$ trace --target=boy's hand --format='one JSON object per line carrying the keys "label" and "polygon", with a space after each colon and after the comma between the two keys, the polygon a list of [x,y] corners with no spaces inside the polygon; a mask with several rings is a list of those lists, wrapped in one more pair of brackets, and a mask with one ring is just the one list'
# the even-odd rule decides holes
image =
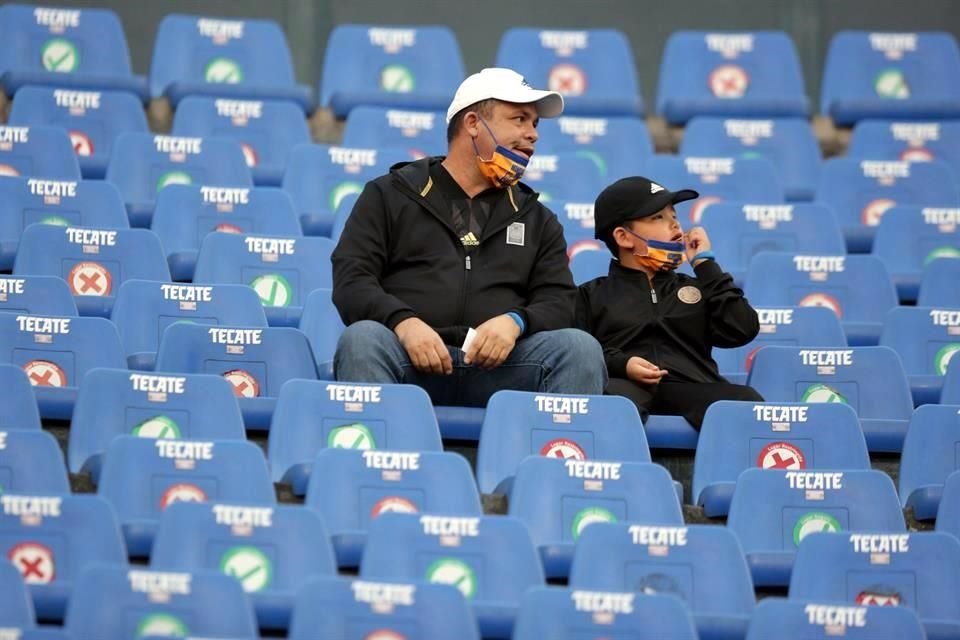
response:
{"label": "boy's hand", "polygon": [[710,251],[712,246],[707,234],[703,227],[698,226],[692,228],[687,232],[685,237],[686,245],[686,255],[689,262],[693,263],[695,256],[699,253],[706,251]]}
{"label": "boy's hand", "polygon": [[648,385],[656,385],[664,376],[668,375],[668,371],[661,369],[657,366],[643,358],[636,356],[629,358],[627,364],[626,371],[628,378],[638,383]]}

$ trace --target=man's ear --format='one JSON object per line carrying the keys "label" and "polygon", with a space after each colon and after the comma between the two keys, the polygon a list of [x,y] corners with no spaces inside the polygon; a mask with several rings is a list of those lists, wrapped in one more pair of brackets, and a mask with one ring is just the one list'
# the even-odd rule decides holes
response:
{"label": "man's ear", "polygon": [[479,135],[480,119],[478,114],[474,111],[468,111],[463,118],[463,127],[470,137],[476,139]]}

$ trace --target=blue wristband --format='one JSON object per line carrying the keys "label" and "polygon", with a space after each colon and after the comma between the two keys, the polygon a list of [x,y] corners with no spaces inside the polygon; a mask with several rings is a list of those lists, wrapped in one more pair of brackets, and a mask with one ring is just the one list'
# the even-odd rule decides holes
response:
{"label": "blue wristband", "polygon": [[711,251],[703,251],[703,252],[696,254],[691,262],[695,262],[702,259],[707,260],[711,260],[715,261],[716,259],[715,254]]}
{"label": "blue wristband", "polygon": [[520,330],[520,335],[523,335],[525,332],[525,324],[521,316],[517,313],[512,311],[505,314],[511,318],[518,326]]}

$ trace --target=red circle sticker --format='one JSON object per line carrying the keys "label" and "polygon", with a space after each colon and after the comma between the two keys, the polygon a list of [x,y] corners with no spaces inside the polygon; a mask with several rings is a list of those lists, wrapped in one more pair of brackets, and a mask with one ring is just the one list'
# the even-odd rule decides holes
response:
{"label": "red circle sticker", "polygon": [[755,357],[757,353],[763,346],[759,346],[752,349],[747,355],[745,362],[745,371],[749,373],[751,371]]}
{"label": "red circle sticker", "polygon": [[861,215],[862,224],[873,227],[879,225],[881,219],[884,213],[890,208],[896,205],[895,201],[888,198],[880,198],[870,201],[863,209]]}
{"label": "red circle sticker", "polygon": [[220,223],[212,230],[216,232],[238,234],[242,234],[243,230],[239,226],[229,223]]}
{"label": "red circle sticker", "polygon": [[406,640],[405,636],[399,633],[389,629],[378,629],[371,632],[364,637],[364,640]]}
{"label": "red circle sticker", "polygon": [[839,319],[843,317],[842,308],[838,300],[832,296],[824,293],[811,293],[801,299],[798,303],[798,307],[825,307],[830,309],[836,314]]}
{"label": "red circle sticker", "polygon": [[375,504],[371,511],[371,518],[376,518],[382,514],[391,512],[402,513],[419,513],[416,505],[407,499],[399,496],[391,496],[382,499]]}
{"label": "red circle sticker", "polygon": [[575,442],[571,440],[562,438],[549,441],[540,449],[540,455],[553,458],[580,460],[586,460],[586,455],[582,448]]}
{"label": "red circle sticker", "polygon": [[732,64],[724,64],[715,68],[708,76],[708,85],[715,98],[734,99],[743,97],[749,85],[750,80],[748,74],[742,67]]}
{"label": "red circle sticker", "polygon": [[18,569],[25,584],[48,584],[54,581],[56,576],[55,571],[54,555],[51,549],[44,545],[36,542],[25,542],[16,545],[10,549],[7,555],[11,563]]}
{"label": "red circle sticker", "polygon": [[790,443],[780,441],[768,444],[761,451],[757,460],[757,466],[764,469],[800,470],[806,468],[805,458],[801,451]]}
{"label": "red circle sticker", "polygon": [[18,170],[14,167],[10,165],[0,163],[0,176],[18,177],[20,174]]}
{"label": "red circle sticker", "polygon": [[99,263],[93,262],[81,262],[74,265],[67,276],[67,281],[74,296],[110,296],[112,289],[112,277],[109,271]]}
{"label": "red circle sticker", "polygon": [[566,63],[554,66],[549,73],[548,81],[549,89],[568,96],[578,96],[583,95],[587,87],[587,81],[585,73],[577,65]]}
{"label": "red circle sticker", "polygon": [[45,387],[65,387],[68,383],[66,373],[56,363],[45,360],[34,360],[24,364],[23,369],[27,375],[31,385]]}
{"label": "red circle sticker", "polygon": [[256,167],[259,161],[257,151],[250,145],[241,141],[241,146],[247,167]]}
{"label": "red circle sticker", "polygon": [[92,156],[94,152],[94,146],[90,138],[81,131],[72,130],[68,132],[74,151],[78,156],[87,157]]}
{"label": "red circle sticker", "polygon": [[689,215],[690,221],[695,224],[699,224],[703,215],[703,214],[708,207],[721,201],[722,199],[716,196],[703,196],[693,201],[690,208]]}
{"label": "red circle sticker", "polygon": [[856,604],[864,606],[884,606],[893,607],[900,606],[901,602],[901,598],[899,594],[895,593],[877,593],[866,591],[862,591],[856,597]]}
{"label": "red circle sticker", "polygon": [[572,243],[568,248],[568,256],[571,260],[576,255],[581,252],[606,250],[606,247],[599,241],[586,239]]}
{"label": "red circle sticker", "polygon": [[238,369],[223,372],[223,377],[233,385],[234,394],[239,398],[254,398],[259,397],[260,391],[259,384],[254,376],[244,370]]}
{"label": "red circle sticker", "polygon": [[930,150],[923,147],[910,147],[905,149],[900,153],[899,158],[901,161],[910,162],[929,162],[935,159],[934,155]]}
{"label": "red circle sticker", "polygon": [[207,494],[200,488],[195,485],[187,483],[178,483],[167,488],[161,496],[160,505],[161,511],[176,502],[186,502],[203,503],[208,500]]}

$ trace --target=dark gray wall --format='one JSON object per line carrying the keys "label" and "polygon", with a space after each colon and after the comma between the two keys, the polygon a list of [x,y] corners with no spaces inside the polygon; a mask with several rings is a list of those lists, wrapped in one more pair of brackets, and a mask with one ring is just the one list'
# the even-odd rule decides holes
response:
{"label": "dark gray wall", "polygon": [[645,0],[485,0],[468,3],[449,0],[170,0],[132,2],[117,0],[67,0],[61,4],[82,7],[105,6],[116,10],[124,24],[136,73],[147,74],[156,28],[163,15],[176,12],[233,18],[254,17],[274,19],[284,27],[291,45],[299,82],[315,86],[319,77],[326,39],[333,25],[351,22],[405,25],[430,23],[447,25],[456,31],[469,73],[493,64],[500,35],[511,26],[533,26],[553,28],[617,27],[626,33],[633,45],[643,93],[649,106],[655,97],[661,51],[670,33],[679,29],[728,30],[783,29],[791,35],[799,51],[809,94],[816,100],[824,57],[831,35],[842,29],[890,30],[947,30],[960,40],[960,1],[951,0],[678,0],[653,2]]}

